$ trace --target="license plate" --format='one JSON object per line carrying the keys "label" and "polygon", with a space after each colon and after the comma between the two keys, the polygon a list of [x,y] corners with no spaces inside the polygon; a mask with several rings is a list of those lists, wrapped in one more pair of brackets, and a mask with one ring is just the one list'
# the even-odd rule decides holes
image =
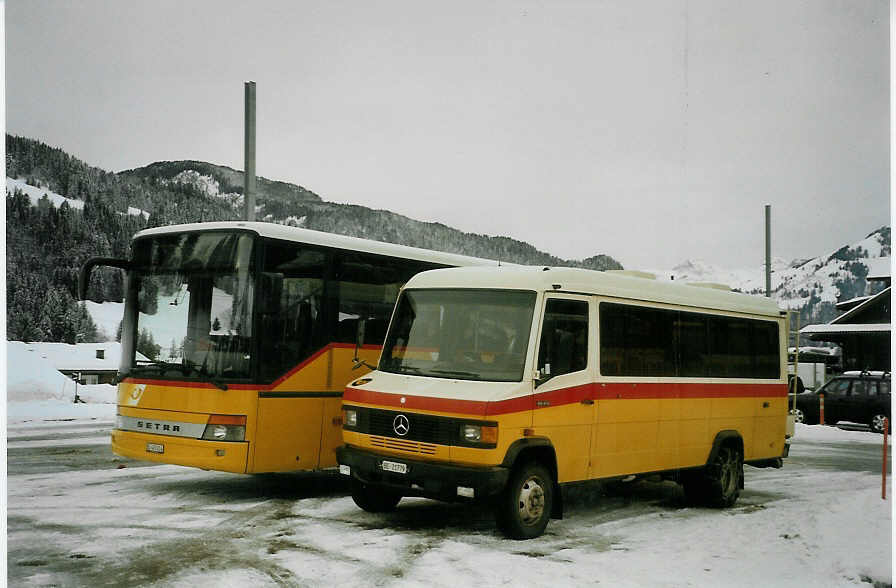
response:
{"label": "license plate", "polygon": [[391,472],[395,473],[406,474],[407,472],[407,464],[389,461],[382,461],[381,466],[382,470]]}
{"label": "license plate", "polygon": [[164,445],[155,443],[147,443],[146,447],[146,451],[148,452],[161,454],[164,453]]}

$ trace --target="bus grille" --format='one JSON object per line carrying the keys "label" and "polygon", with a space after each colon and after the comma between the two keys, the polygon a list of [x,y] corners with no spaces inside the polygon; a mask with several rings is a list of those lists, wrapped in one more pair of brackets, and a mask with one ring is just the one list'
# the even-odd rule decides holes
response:
{"label": "bus grille", "polygon": [[436,445],[400,439],[388,438],[377,436],[370,436],[370,444],[377,448],[429,455],[435,455],[436,451]]}
{"label": "bus grille", "polygon": [[[344,425],[345,429],[372,436],[370,441],[378,447],[423,454],[434,455],[436,446],[451,446],[474,447],[482,449],[493,449],[495,444],[466,442],[460,433],[464,422],[496,427],[497,423],[493,421],[483,421],[402,411],[398,411],[345,405],[346,409],[350,408],[357,413],[357,422],[352,425]],[[396,427],[397,422],[402,425],[397,431]]]}
{"label": "bus grille", "polygon": [[[368,433],[401,441],[414,441],[442,445],[452,445],[458,435],[458,423],[454,419],[414,413],[403,413],[381,410],[369,410],[368,415]],[[399,414],[404,414],[409,420],[409,430],[407,436],[399,439],[394,430],[394,420]]]}

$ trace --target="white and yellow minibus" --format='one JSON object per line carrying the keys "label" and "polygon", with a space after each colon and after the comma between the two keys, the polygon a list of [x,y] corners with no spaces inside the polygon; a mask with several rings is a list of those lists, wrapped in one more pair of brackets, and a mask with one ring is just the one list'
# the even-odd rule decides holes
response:
{"label": "white and yellow minibus", "polygon": [[510,537],[529,538],[543,533],[549,518],[562,516],[561,483],[658,473],[681,482],[688,497],[714,506],[731,506],[743,485],[743,464],[779,467],[788,453],[786,349],[786,317],[770,299],[702,287],[581,269],[514,267],[484,268],[469,267],[422,272],[409,281],[400,294],[376,370],[348,384],[343,398],[344,446],[337,450],[341,473],[352,476],[354,502],[367,511],[393,510],[403,496],[421,496],[445,500],[492,500],[499,527]]}
{"label": "white and yellow minibus", "polygon": [[[378,356],[400,286],[419,271],[463,265],[499,265],[492,261],[260,222],[214,222],[150,228],[134,235],[131,259],[92,259],[83,266],[80,281],[81,299],[86,298],[92,269],[106,265],[126,270],[126,294],[121,335],[123,358],[119,373],[117,422],[111,436],[114,453],[130,458],[240,473],[278,472],[336,467],[334,448],[341,444],[341,397],[346,383],[359,374],[351,369]],[[137,349],[152,361],[138,361]]]}

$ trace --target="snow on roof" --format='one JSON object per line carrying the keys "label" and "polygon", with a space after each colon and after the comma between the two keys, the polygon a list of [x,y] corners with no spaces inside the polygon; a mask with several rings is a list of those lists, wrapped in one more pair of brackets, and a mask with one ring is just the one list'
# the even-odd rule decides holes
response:
{"label": "snow on roof", "polygon": [[768,298],[672,282],[660,281],[629,276],[616,273],[564,267],[551,267],[503,266],[498,268],[478,267],[467,267],[433,270],[420,273],[410,279],[406,288],[483,288],[570,292],[594,294],[625,299],[655,302],[776,317],[781,316],[776,301]]}
{"label": "snow on roof", "polygon": [[891,278],[892,272],[891,261],[891,257],[880,257],[866,260],[869,269],[868,274],[866,277],[867,280],[883,280]]}
{"label": "snow on roof", "polygon": [[[830,348],[826,347],[806,346],[800,346],[799,351],[802,353],[810,353],[815,354],[836,356],[840,354],[840,347],[834,347]],[[796,347],[788,347],[788,353],[796,353]]]}
{"label": "snow on roof", "polygon": [[[24,346],[24,350],[33,353],[37,356],[47,360],[56,369],[62,371],[117,371],[121,358],[121,343],[117,342],[86,343],[72,344],[49,342],[34,342],[30,343],[14,342],[8,342]],[[137,359],[147,360],[148,359],[137,351]],[[103,359],[97,358],[97,350],[103,351]]]}
{"label": "snow on roof", "polygon": [[877,294],[872,296],[867,300],[849,309],[848,311],[832,320],[830,324],[844,324],[847,320],[860,313],[866,306],[870,306],[873,302],[879,298],[888,297],[891,295],[891,288],[888,287]]}
{"label": "snow on roof", "polygon": [[883,333],[890,332],[891,328],[891,323],[880,323],[878,324],[822,324],[810,325],[801,329],[799,334],[810,334],[857,333]]}
{"label": "snow on roof", "polygon": [[846,300],[840,301],[836,303],[836,307],[841,310],[848,310],[856,306],[861,303],[874,297],[872,294],[868,296],[861,296]]}
{"label": "snow on roof", "polygon": [[372,253],[378,255],[426,261],[452,266],[486,265],[495,266],[506,262],[447,253],[342,235],[266,222],[232,221],[222,221],[165,226],[142,230],[135,235],[135,239],[157,235],[184,232],[212,230],[248,230],[264,237],[301,242],[332,248]]}

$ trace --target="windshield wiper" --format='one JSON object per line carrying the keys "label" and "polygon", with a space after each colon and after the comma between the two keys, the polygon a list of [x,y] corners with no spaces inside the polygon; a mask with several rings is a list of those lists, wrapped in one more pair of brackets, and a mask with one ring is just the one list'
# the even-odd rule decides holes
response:
{"label": "windshield wiper", "polygon": [[170,369],[178,370],[185,375],[189,372],[189,368],[183,364],[163,361],[159,360],[138,360],[138,363],[132,367],[132,369],[153,368],[160,368],[160,372],[163,374]]}
{"label": "windshield wiper", "polygon": [[406,373],[419,374],[423,372],[422,368],[412,366],[399,365],[401,366],[396,366],[391,370],[384,370],[386,371],[390,371],[393,373]]}
{"label": "windshield wiper", "polygon": [[185,372],[185,376],[188,373],[194,373],[220,389],[225,391],[229,388],[227,385],[219,380],[208,372],[204,365],[200,368],[193,364],[185,364],[187,368],[188,372]]}
{"label": "windshield wiper", "polygon": [[455,376],[461,378],[467,378],[479,380],[481,378],[480,374],[472,372],[456,370],[432,369],[428,371],[431,373],[444,375],[449,376]]}
{"label": "windshield wiper", "polygon": [[138,364],[133,367],[131,371],[143,368],[160,368],[160,372],[163,376],[168,370],[177,370],[185,377],[191,374],[197,375],[222,390],[228,390],[227,385],[217,379],[206,371],[191,364],[168,362],[157,360],[153,360],[145,361],[141,360]]}

